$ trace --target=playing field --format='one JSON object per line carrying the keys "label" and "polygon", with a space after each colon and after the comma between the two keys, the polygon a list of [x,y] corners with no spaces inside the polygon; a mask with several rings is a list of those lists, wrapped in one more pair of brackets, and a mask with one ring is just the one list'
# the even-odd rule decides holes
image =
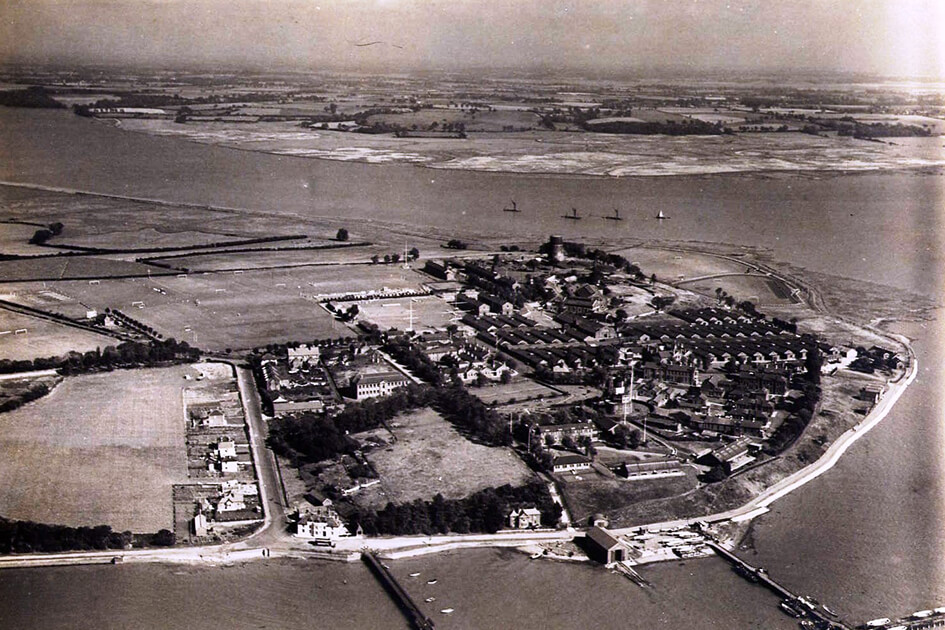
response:
{"label": "playing field", "polygon": [[417,290],[424,278],[412,270],[390,265],[340,266],[292,268],[257,271],[173,275],[147,278],[103,279],[98,282],[79,281],[55,283],[54,289],[43,289],[41,283],[24,283],[5,286],[17,302],[74,317],[84,317],[86,305],[101,312],[107,308],[116,309],[152,327],[163,335],[186,341],[206,350],[243,349],[274,343],[351,336],[351,330],[333,319],[317,302],[317,296],[356,291],[408,288]]}
{"label": "playing field", "polygon": [[442,329],[458,320],[458,315],[454,308],[443,299],[431,296],[412,298],[406,297],[392,299],[362,301],[358,302],[361,318],[375,324],[383,330],[394,328],[405,330],[412,326],[413,330],[419,332],[436,328]]}
{"label": "playing field", "polygon": [[117,345],[118,341],[110,337],[55,323],[50,321],[0,309],[0,359],[22,360],[40,357],[59,356],[71,351],[83,352],[112,345]]}
{"label": "playing field", "polygon": [[397,440],[388,446],[371,450],[366,456],[380,475],[381,483],[355,495],[359,504],[381,508],[388,502],[401,503],[421,499],[430,499],[439,492],[446,498],[462,498],[481,489],[509,484],[514,486],[523,484],[535,476],[509,448],[489,447],[473,443],[463,437],[435,411],[426,409],[399,417],[392,423]]}
{"label": "playing field", "polygon": [[171,484],[187,481],[182,394],[185,373],[193,373],[193,368],[183,367],[119,371],[66,378],[50,395],[0,417],[0,514],[9,518],[75,526],[106,524],[119,531],[150,532],[172,527]]}

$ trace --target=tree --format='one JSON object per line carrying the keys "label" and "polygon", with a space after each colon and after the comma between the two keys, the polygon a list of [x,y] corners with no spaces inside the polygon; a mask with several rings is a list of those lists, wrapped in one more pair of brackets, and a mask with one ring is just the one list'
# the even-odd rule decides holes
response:
{"label": "tree", "polygon": [[411,259],[415,260],[419,258],[420,253],[417,247],[413,247],[409,252],[409,255]]}
{"label": "tree", "polygon": [[336,236],[336,240],[341,241],[348,241],[349,237],[348,231],[344,228],[340,228],[337,232]]}
{"label": "tree", "polygon": [[176,542],[176,537],[174,533],[166,529],[161,529],[152,537],[151,544],[158,546],[173,546]]}
{"label": "tree", "polygon": [[370,260],[372,264],[378,264],[380,260],[380,259],[379,255],[375,254],[373,255],[372,255]]}
{"label": "tree", "polygon": [[508,370],[501,371],[500,380],[501,384],[506,384],[510,383],[512,379],[511,372]]}

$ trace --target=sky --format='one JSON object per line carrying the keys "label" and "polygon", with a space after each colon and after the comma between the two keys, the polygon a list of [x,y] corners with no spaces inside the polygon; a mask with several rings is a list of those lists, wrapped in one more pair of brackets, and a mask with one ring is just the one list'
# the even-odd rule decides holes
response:
{"label": "sky", "polygon": [[19,62],[146,65],[172,69],[196,65],[307,70],[332,69],[372,71],[459,70],[467,68],[574,70],[617,72],[647,69],[817,70],[945,79],[945,0],[219,0],[0,0],[0,60]]}

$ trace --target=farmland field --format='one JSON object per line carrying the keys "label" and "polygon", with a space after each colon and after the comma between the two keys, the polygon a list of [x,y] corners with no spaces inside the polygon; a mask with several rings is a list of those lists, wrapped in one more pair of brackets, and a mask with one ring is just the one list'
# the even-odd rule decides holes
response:
{"label": "farmland field", "polygon": [[[51,244],[75,245],[110,248],[135,248],[200,245],[212,242],[262,237],[273,235],[271,224],[265,217],[238,216],[231,210],[153,203],[91,195],[81,195],[0,185],[0,209],[4,218],[42,224],[61,222],[64,226],[62,234],[53,238]],[[25,243],[37,228],[32,226],[28,234],[17,231]]]}
{"label": "farmland field", "polygon": [[229,270],[286,266],[310,265],[331,262],[354,262],[367,263],[375,250],[357,246],[317,249],[292,248],[286,249],[261,249],[253,251],[233,252],[218,252],[148,259],[179,269],[187,269],[193,272]]}
{"label": "farmland field", "polygon": [[49,257],[0,261],[0,282],[12,282],[30,280],[57,280],[77,278],[101,278],[128,275],[146,275],[150,268],[140,263],[87,256],[55,256]]}
{"label": "farmland field", "polygon": [[[113,338],[55,323],[50,321],[0,309],[0,358],[15,360],[33,359],[38,357],[59,356],[71,351],[83,352],[118,344]],[[17,334],[21,329],[27,332]]]}
{"label": "farmland field", "polygon": [[0,513],[7,517],[76,526],[106,524],[117,530],[147,532],[172,527],[171,484],[188,481],[184,445],[183,374],[193,372],[193,368],[181,366],[170,368],[132,370],[68,377],[48,396],[0,416],[0,479]]}
{"label": "farmland field", "polygon": [[532,479],[533,474],[510,449],[483,446],[468,441],[438,414],[428,408],[399,417],[392,422],[397,440],[388,446],[372,450],[365,455],[380,475],[381,483],[356,494],[358,504],[381,508],[390,501],[398,503],[431,498],[438,492],[448,499],[461,498],[482,489],[506,484],[521,485]]}
{"label": "farmland field", "polygon": [[36,245],[29,244],[29,240],[38,228],[38,226],[6,222],[0,222],[0,252],[5,254],[22,255],[30,255],[45,254],[49,253],[49,250]]}

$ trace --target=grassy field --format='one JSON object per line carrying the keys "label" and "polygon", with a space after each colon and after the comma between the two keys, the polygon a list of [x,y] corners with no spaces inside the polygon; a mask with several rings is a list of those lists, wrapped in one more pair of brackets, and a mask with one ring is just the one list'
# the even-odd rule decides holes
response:
{"label": "grassy field", "polygon": [[647,275],[656,274],[658,280],[669,282],[675,282],[681,279],[728,273],[739,273],[745,271],[745,266],[734,262],[702,254],[645,248],[631,248],[616,252],[637,265]]}
{"label": "grassy field", "polygon": [[413,319],[413,330],[420,332],[435,328],[444,328],[454,321],[456,317],[454,309],[449,303],[437,297],[430,296],[414,298],[401,298],[358,302],[361,318],[377,325],[382,329],[395,328],[406,331],[411,324],[410,305],[412,301]]}
{"label": "grassy field", "polygon": [[622,514],[636,504],[675,496],[696,488],[695,472],[690,469],[685,477],[671,477],[631,481],[627,480],[606,478],[594,471],[582,471],[576,475],[568,474],[560,475],[561,482],[559,486],[575,523],[586,523],[591,515],[598,512],[602,513],[610,519],[612,525],[622,525]]}
{"label": "grassy field", "polygon": [[48,396],[0,417],[0,479],[0,513],[7,517],[76,526],[107,524],[118,530],[151,531],[172,527],[171,484],[187,482],[187,466],[184,448],[184,414],[182,401],[183,375],[194,368],[180,367],[124,371],[69,377]]}
{"label": "grassy field", "polygon": [[[50,321],[0,309],[0,357],[14,360],[33,359],[38,357],[57,356],[73,351],[83,352],[117,344],[113,338],[55,323]],[[26,333],[16,334],[16,331],[26,329]]]}
{"label": "grassy field", "polygon": [[492,384],[482,387],[472,388],[470,391],[484,402],[490,405],[494,400],[498,405],[535,398],[542,395],[544,400],[560,396],[558,392],[545,386],[525,378],[519,377],[509,384]]}
{"label": "grassy field", "polygon": [[370,451],[366,456],[380,475],[381,484],[367,489],[356,495],[358,504],[380,508],[390,501],[398,503],[431,498],[439,492],[446,498],[461,498],[481,489],[505,484],[522,485],[534,475],[510,449],[487,447],[468,441],[434,411],[426,409],[399,417],[393,423],[396,440],[388,446]]}
{"label": "grassy field", "polygon": [[715,288],[721,288],[737,300],[749,300],[760,306],[767,305],[783,305],[793,303],[790,296],[790,289],[782,281],[761,275],[740,275],[712,278],[700,281],[680,283],[680,287],[710,296],[715,296]]}

